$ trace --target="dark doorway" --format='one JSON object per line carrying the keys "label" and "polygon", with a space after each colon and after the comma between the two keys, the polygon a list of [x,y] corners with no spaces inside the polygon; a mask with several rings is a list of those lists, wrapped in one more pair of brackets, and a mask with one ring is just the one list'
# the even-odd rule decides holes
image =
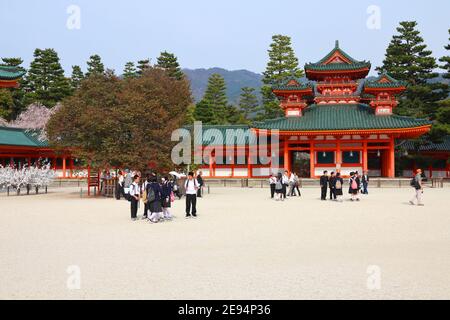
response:
{"label": "dark doorway", "polygon": [[297,173],[299,177],[305,178],[309,178],[310,176],[310,152],[308,151],[292,151],[291,156],[292,161],[291,166],[291,171],[295,172]]}
{"label": "dark doorway", "polygon": [[368,158],[368,162],[369,176],[373,176],[378,177],[382,176],[382,151],[378,150],[370,150],[367,152]]}

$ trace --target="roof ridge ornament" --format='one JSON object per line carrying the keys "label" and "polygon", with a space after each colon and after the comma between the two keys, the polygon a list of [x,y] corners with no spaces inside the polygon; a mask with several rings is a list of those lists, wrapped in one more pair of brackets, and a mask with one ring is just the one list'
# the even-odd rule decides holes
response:
{"label": "roof ridge ornament", "polygon": [[339,47],[339,40],[335,40],[335,48],[338,49]]}

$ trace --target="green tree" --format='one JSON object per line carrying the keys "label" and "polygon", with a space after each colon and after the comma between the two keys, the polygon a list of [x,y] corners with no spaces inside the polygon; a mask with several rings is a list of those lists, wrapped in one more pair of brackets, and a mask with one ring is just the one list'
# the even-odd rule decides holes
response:
{"label": "green tree", "polygon": [[75,65],[73,66],[72,67],[72,72],[70,80],[71,84],[72,90],[75,90],[79,88],[82,80],[84,79],[84,75],[80,67],[81,66]]}
{"label": "green tree", "polygon": [[123,73],[123,77],[126,78],[131,78],[136,77],[136,70],[135,66],[133,62],[127,62],[125,65],[125,67]]}
{"label": "green tree", "polygon": [[92,54],[87,62],[88,69],[87,67],[86,77],[89,77],[94,74],[102,74],[105,72],[105,68],[103,62],[102,64],[101,58],[99,55],[95,54],[93,56]]}
{"label": "green tree", "polygon": [[232,105],[228,105],[226,108],[226,120],[227,124],[246,124],[249,122],[248,121],[245,117],[242,111],[237,108],[236,106]]}
{"label": "green tree", "polygon": [[34,52],[34,59],[31,63],[30,68],[23,82],[23,86],[26,92],[24,99],[24,105],[36,102],[44,105],[47,107],[52,107],[58,102],[69,95],[71,92],[70,80],[65,77],[64,72],[59,61],[58,55],[54,49],[36,49]]}
{"label": "green tree", "polygon": [[[446,72],[443,76],[444,78],[449,79],[450,79],[450,56],[448,55],[447,55],[440,58],[439,61],[443,63],[441,66],[442,69],[446,70]],[[450,43],[444,47],[446,50],[450,50]],[[450,35],[450,28],[448,31]],[[450,38],[449,39],[450,41]]]}
{"label": "green tree", "polygon": [[137,73],[138,75],[142,75],[144,71],[150,68],[151,67],[150,63],[150,59],[142,59],[144,60],[139,60],[137,63]]}
{"label": "green tree", "polygon": [[157,62],[156,66],[166,70],[170,77],[180,80],[183,79],[184,75],[177,60],[177,57],[172,53],[170,53],[166,51],[162,52],[161,52],[160,56],[157,58]]}
{"label": "green tree", "polygon": [[261,119],[267,119],[277,117],[283,114],[276,97],[271,90],[271,86],[284,81],[290,77],[302,77],[304,73],[298,66],[299,63],[297,58],[291,45],[291,40],[289,36],[279,35],[274,35],[272,38],[272,42],[268,51],[269,56],[269,60],[267,64],[266,69],[263,73],[263,85],[261,89],[261,92],[263,100],[264,113],[261,117]]}
{"label": "green tree", "polygon": [[215,120],[214,113],[212,107],[204,100],[202,100],[197,103],[193,112],[194,117],[195,121],[200,121],[204,124],[211,124],[215,122]]}
{"label": "green tree", "polygon": [[[20,79],[18,82],[19,84],[19,88],[10,88],[4,89],[9,92],[9,94],[5,93],[2,94],[2,104],[4,112],[2,116],[7,118],[7,120],[12,120],[16,118],[25,108],[24,101],[24,96],[25,92],[23,89],[24,80]],[[1,58],[2,62],[1,65],[15,67],[20,70],[27,71],[21,65],[24,60],[18,57],[10,58]],[[9,96],[12,97],[13,102],[11,106]]]}
{"label": "green tree", "polygon": [[242,91],[240,96],[239,103],[239,107],[242,112],[244,118],[248,120],[252,117],[254,117],[258,114],[256,114],[260,109],[258,99],[254,93],[256,89],[248,87],[244,87],[240,89]]}
{"label": "green tree", "polygon": [[48,134],[51,145],[57,148],[71,148],[76,156],[96,168],[112,167],[128,167],[144,170],[153,164],[156,170],[165,170],[173,167],[171,160],[171,151],[174,144],[171,140],[171,133],[185,122],[186,109],[191,103],[190,87],[187,81],[178,81],[171,78],[162,70],[151,68],[140,77],[120,79],[111,73],[93,75],[82,82],[80,89],[62,103],[61,107],[51,118],[47,125]]}
{"label": "green tree", "polygon": [[[226,87],[224,78],[219,74],[214,73],[210,76],[208,80],[208,85],[204,95],[202,101],[209,109],[205,116],[200,116],[200,118],[208,118],[211,111],[212,113],[212,119],[205,124],[226,124],[228,120],[227,106],[228,104],[226,93]],[[196,114],[199,115],[198,113],[204,111],[205,106],[196,109]],[[199,117],[195,119],[200,120]]]}
{"label": "green tree", "polygon": [[398,34],[394,35],[390,43],[387,48],[385,58],[381,67],[375,69],[381,73],[387,73],[399,80],[407,81],[408,85],[407,89],[396,110],[399,114],[418,117],[428,117],[434,120],[438,107],[438,102],[446,97],[448,92],[448,87],[442,83],[429,81],[439,76],[433,70],[437,68],[436,59],[432,56],[419,32],[416,28],[417,24],[415,21],[402,21],[397,29]]}
{"label": "green tree", "polygon": [[13,112],[14,106],[14,102],[13,97],[11,91],[5,88],[1,88],[0,91],[0,119],[11,120],[11,116]]}

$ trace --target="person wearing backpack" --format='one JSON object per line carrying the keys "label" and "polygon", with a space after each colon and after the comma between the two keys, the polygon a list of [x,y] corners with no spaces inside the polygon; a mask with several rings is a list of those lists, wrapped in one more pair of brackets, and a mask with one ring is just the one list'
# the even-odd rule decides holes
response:
{"label": "person wearing backpack", "polygon": [[140,198],[140,188],[139,184],[140,178],[137,174],[133,177],[133,181],[130,187],[129,196],[129,200],[131,203],[130,210],[131,208],[131,218],[132,222],[137,220],[137,215],[138,205]]}
{"label": "person wearing backpack", "polygon": [[415,190],[415,192],[413,197],[409,202],[412,206],[416,203],[413,201],[417,200],[417,205],[420,206],[425,206],[422,202],[423,187],[422,182],[422,172],[421,168],[416,170],[416,174],[411,180],[410,184]]}
{"label": "person wearing backpack", "polygon": [[279,172],[276,178],[275,188],[276,196],[276,201],[280,200],[284,201],[283,194],[283,177],[281,173],[282,172]]}
{"label": "person wearing backpack", "polygon": [[349,186],[349,194],[351,194],[351,201],[359,201],[358,192],[359,192],[360,180],[358,176],[353,172],[350,173]]}
{"label": "person wearing backpack", "polygon": [[133,176],[129,170],[127,169],[126,168],[125,173],[123,186],[124,188],[124,193],[125,199],[129,200],[129,202],[131,198],[130,195],[130,187],[133,182]]}
{"label": "person wearing backpack", "polygon": [[337,172],[336,175],[334,185],[334,193],[336,197],[337,201],[342,202],[343,200],[343,180],[340,174],[340,172]]}
{"label": "person wearing backpack", "polygon": [[151,214],[148,220],[153,223],[157,223],[163,215],[162,210],[161,203],[162,195],[161,197],[162,192],[161,188],[157,180],[156,174],[150,177],[150,183],[146,186],[148,209],[150,210]]}
{"label": "person wearing backpack", "polygon": [[326,200],[327,191],[328,187],[328,183],[329,179],[327,173],[328,173],[326,169],[324,172],[323,170],[323,174],[320,178],[321,196],[321,200]]}
{"label": "person wearing backpack", "polygon": [[186,203],[186,218],[195,217],[193,218],[197,217],[196,203],[197,201],[197,193],[199,186],[199,185],[197,181],[194,177],[194,173],[193,172],[189,172],[185,183]]}

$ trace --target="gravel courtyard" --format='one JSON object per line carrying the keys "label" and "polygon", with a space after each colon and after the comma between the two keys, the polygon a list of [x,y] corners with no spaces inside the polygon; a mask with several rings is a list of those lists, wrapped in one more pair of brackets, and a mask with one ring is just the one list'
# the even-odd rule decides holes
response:
{"label": "gravel courtyard", "polygon": [[[425,189],[423,208],[407,204],[412,195],[411,188],[372,189],[360,202],[319,201],[319,189],[305,188],[301,197],[278,203],[268,198],[268,189],[252,188],[212,188],[210,193],[198,202],[199,218],[184,219],[184,199],[176,202],[172,210],[176,217],[175,221],[153,224],[142,221],[129,221],[129,202],[98,198],[80,198],[78,188],[53,189],[46,195],[12,196],[0,193],[0,299],[253,299],[404,299],[408,298],[429,299],[433,298],[450,299],[450,189]],[[80,289],[67,287],[68,279],[72,279],[74,268],[80,271]]]}

